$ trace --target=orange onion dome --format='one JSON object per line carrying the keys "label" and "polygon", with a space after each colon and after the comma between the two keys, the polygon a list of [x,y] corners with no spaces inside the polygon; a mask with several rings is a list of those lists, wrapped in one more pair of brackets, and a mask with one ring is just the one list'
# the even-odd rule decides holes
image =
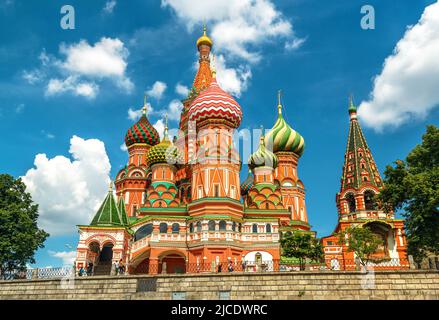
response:
{"label": "orange onion dome", "polygon": [[233,97],[224,91],[218,84],[214,76],[210,85],[195,98],[189,108],[188,115],[189,121],[195,121],[197,124],[209,120],[225,123],[234,128],[239,127],[242,119],[242,111],[240,106]]}

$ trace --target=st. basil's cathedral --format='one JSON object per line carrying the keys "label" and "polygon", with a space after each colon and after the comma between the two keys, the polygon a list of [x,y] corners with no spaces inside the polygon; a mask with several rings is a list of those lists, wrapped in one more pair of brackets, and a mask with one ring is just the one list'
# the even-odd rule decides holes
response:
{"label": "st. basil's cathedral", "polygon": [[[248,158],[249,175],[241,184],[240,177],[242,162],[233,140],[234,132],[239,126],[243,116],[241,107],[235,99],[221,88],[216,79],[216,71],[210,60],[213,43],[205,32],[196,42],[199,55],[199,64],[192,88],[183,103],[178,136],[169,139],[167,120],[162,140],[147,118],[147,105],[145,100],[141,118],[126,132],[125,141],[129,156],[128,163],[117,175],[114,182],[115,190],[110,186],[108,194],[89,225],[79,225],[79,240],[75,265],[78,269],[93,263],[96,275],[110,273],[111,265],[122,261],[130,274],[176,273],[227,270],[257,271],[262,269],[276,271],[282,258],[280,238],[298,232],[314,234],[309,225],[305,199],[305,187],[298,174],[298,162],[305,149],[305,139],[284,120],[280,97],[277,109],[277,120],[271,130],[261,136],[258,149]],[[377,207],[373,196],[379,193],[383,183],[356,116],[356,108],[351,100],[349,108],[350,126],[340,191],[337,195],[338,223],[333,235],[322,238],[325,259],[332,268],[340,262],[355,258],[352,252],[348,252],[345,245],[338,245],[336,233],[350,226],[367,226],[383,240],[376,254],[377,258],[406,259],[406,248],[403,221]]]}

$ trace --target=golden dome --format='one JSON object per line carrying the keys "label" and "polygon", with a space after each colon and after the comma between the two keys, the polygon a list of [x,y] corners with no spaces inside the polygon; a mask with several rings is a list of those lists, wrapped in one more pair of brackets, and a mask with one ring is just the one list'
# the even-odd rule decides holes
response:
{"label": "golden dome", "polygon": [[210,37],[207,36],[206,31],[206,26],[204,26],[203,29],[203,35],[198,39],[196,44],[198,48],[201,45],[209,45],[207,46],[211,47],[213,46],[213,42]]}

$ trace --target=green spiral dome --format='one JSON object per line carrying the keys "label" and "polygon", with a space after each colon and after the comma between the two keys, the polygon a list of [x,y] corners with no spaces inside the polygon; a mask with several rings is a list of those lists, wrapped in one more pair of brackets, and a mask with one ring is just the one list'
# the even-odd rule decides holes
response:
{"label": "green spiral dome", "polygon": [[265,138],[265,143],[267,147],[274,152],[292,152],[296,154],[300,157],[303,153],[305,148],[305,143],[304,138],[287,124],[282,115],[282,107],[279,103],[278,110],[279,108],[279,115],[277,120],[272,129],[268,133]]}
{"label": "green spiral dome", "polygon": [[265,147],[264,138],[265,137],[261,137],[259,148],[249,157],[248,164],[248,168],[253,169],[259,167],[267,166],[268,167],[276,168],[278,164],[278,159],[276,155]]}

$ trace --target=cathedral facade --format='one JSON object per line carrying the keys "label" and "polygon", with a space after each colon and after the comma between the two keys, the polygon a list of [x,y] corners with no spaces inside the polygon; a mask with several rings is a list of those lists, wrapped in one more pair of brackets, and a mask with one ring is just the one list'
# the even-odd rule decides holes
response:
{"label": "cathedral facade", "polygon": [[[236,100],[222,89],[216,79],[216,71],[210,59],[213,43],[205,31],[196,43],[199,54],[199,64],[192,88],[183,103],[178,136],[170,139],[167,122],[162,140],[147,118],[147,105],[145,101],[141,118],[126,132],[125,141],[129,156],[128,163],[117,175],[114,182],[115,190],[110,186],[108,194],[89,225],[78,226],[80,238],[77,249],[76,268],[82,268],[93,262],[97,272],[107,273],[114,262],[123,262],[130,274],[147,273],[177,273],[223,269],[244,270],[275,270],[279,267],[272,262],[281,260],[280,238],[298,231],[311,233],[305,202],[305,187],[298,174],[298,163],[305,147],[304,138],[283,119],[280,97],[277,108],[278,118],[270,131],[261,136],[258,149],[248,158],[249,175],[241,184],[240,177],[242,162],[233,142],[234,132],[239,126],[243,116],[241,107]],[[405,241],[402,221],[394,219],[393,215],[368,207],[367,192],[378,193],[382,182],[353,111],[352,110],[348,147],[342,182],[342,189],[337,198],[340,219],[338,229],[353,223],[362,223],[363,219],[379,220],[377,232],[386,227],[387,237],[394,236],[393,246],[382,248],[394,255],[405,255]],[[345,248],[336,246],[333,237],[324,237],[325,253],[330,260],[343,257]],[[355,201],[355,208],[350,207]]]}

